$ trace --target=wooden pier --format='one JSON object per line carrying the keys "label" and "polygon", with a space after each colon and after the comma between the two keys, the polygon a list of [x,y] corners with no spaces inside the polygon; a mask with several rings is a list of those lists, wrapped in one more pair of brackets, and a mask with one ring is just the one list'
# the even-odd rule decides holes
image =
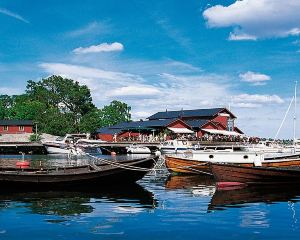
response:
{"label": "wooden pier", "polygon": [[12,142],[6,143],[2,142],[1,144],[0,142],[0,154],[3,155],[18,155],[21,153],[39,155],[43,155],[47,154],[46,148],[45,148],[43,144],[37,143],[26,143]]}

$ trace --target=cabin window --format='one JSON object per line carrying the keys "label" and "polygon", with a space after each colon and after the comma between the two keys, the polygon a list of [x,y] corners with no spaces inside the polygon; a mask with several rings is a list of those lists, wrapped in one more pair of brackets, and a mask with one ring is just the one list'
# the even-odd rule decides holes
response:
{"label": "cabin window", "polygon": [[248,155],[244,155],[244,159],[248,159]]}
{"label": "cabin window", "polygon": [[209,155],[210,160],[211,159],[215,157],[213,155]]}
{"label": "cabin window", "polygon": [[8,126],[3,126],[3,130],[6,131],[8,131]]}
{"label": "cabin window", "polygon": [[19,126],[19,131],[24,131],[24,126]]}

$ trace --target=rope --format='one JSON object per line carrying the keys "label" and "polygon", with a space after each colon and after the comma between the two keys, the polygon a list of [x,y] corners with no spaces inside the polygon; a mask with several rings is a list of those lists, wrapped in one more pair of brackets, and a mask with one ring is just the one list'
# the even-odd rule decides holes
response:
{"label": "rope", "polygon": [[86,155],[94,159],[99,160],[102,162],[106,163],[110,165],[122,168],[128,170],[143,171],[147,171],[147,172],[153,169],[154,168],[145,168],[133,166],[127,165],[129,164],[124,164],[113,161],[100,158],[98,158],[90,154],[86,153]]}

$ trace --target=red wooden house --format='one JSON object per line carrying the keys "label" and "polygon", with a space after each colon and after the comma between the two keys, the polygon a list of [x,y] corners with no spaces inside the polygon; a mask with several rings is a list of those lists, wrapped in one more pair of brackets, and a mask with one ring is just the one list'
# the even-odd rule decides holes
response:
{"label": "red wooden house", "polygon": [[34,125],[32,120],[0,120],[0,134],[17,134],[28,133],[32,133],[33,131],[33,127]]}
{"label": "red wooden house", "polygon": [[114,126],[98,129],[96,133],[98,138],[108,141],[117,140],[131,136],[137,136],[144,131],[153,131],[156,133],[160,133],[167,129],[168,130],[176,134],[193,134],[199,137],[203,136],[205,133],[214,134],[222,134],[227,135],[242,134],[244,133],[235,126],[234,122],[236,118],[235,115],[225,108],[213,108],[211,109],[201,109],[191,110],[171,111],[159,112],[149,117],[147,121],[124,122]]}

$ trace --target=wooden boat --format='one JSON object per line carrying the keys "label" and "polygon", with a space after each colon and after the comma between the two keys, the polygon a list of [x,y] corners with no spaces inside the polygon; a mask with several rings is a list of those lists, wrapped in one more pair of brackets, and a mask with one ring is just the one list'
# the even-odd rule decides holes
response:
{"label": "wooden boat", "polygon": [[167,168],[170,172],[173,172],[187,174],[207,174],[211,173],[211,171],[209,167],[208,162],[199,161],[190,159],[184,159],[186,158],[172,156],[166,155],[165,158],[165,164]]}
{"label": "wooden boat", "polygon": [[137,181],[144,177],[156,163],[158,156],[153,157],[119,162],[111,160],[103,160],[103,164],[95,165],[95,164],[63,168],[41,169],[30,169],[0,168],[0,189],[4,190],[9,189],[28,189],[41,190],[43,191],[49,189],[75,189],[84,187],[87,188],[97,188],[105,186],[108,187],[112,185],[122,185],[132,183]]}
{"label": "wooden boat", "polygon": [[[283,167],[300,166],[300,159],[299,154],[293,155],[285,155],[274,157],[264,157],[264,153],[239,152],[235,153],[229,152],[211,152],[203,154],[203,160],[195,160],[193,155],[185,155],[180,156],[172,155],[165,155],[165,162],[166,166],[170,172],[174,172],[186,174],[211,174],[211,170],[208,163],[211,162],[216,163],[221,162],[240,165],[243,166],[254,166],[258,162],[264,167]],[[231,158],[234,153],[235,157]]]}
{"label": "wooden boat", "polygon": [[220,186],[220,183],[228,183],[228,184],[232,183],[253,184],[287,184],[285,183],[293,184],[300,184],[300,168],[286,168],[264,167],[257,167],[241,166],[233,164],[210,163],[210,167],[218,186]]}

